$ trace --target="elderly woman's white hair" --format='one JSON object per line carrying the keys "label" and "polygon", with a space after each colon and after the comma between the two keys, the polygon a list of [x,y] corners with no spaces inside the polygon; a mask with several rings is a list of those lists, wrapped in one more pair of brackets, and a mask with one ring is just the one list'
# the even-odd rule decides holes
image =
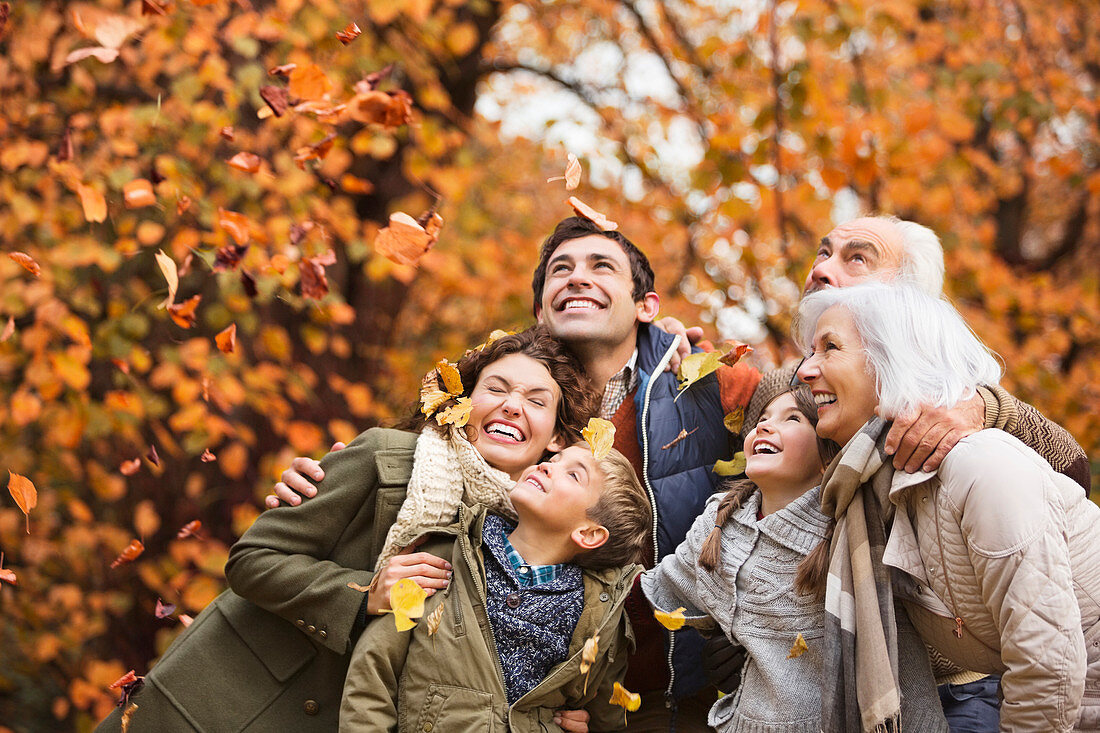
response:
{"label": "elderly woman's white hair", "polygon": [[869,367],[875,379],[880,412],[886,417],[893,417],[922,405],[949,407],[973,395],[977,386],[996,384],[1003,373],[996,357],[976,336],[953,306],[942,298],[933,298],[912,282],[896,280],[888,284],[870,282],[844,288],[829,288],[807,295],[802,301],[792,329],[796,342],[805,353],[809,353],[818,320],[827,308],[838,305],[849,310],[863,344]]}

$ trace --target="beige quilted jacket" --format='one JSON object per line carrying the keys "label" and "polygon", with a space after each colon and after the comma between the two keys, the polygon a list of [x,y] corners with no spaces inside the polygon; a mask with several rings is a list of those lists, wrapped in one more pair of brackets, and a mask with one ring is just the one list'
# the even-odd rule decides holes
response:
{"label": "beige quilted jacket", "polygon": [[[1100,508],[1084,497],[1077,483],[1053,471],[1043,459],[1015,438],[999,430],[984,430],[960,441],[935,473],[896,474],[890,496],[896,511],[883,561],[899,570],[897,587],[911,618],[925,642],[964,669],[1002,674],[1001,731],[1097,730],[1100,723]],[[962,620],[961,638],[956,636],[956,616]]]}

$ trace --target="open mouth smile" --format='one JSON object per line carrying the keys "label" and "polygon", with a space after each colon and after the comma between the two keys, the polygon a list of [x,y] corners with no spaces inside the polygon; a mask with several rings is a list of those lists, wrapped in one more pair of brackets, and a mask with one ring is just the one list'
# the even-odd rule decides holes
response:
{"label": "open mouth smile", "polygon": [[591,298],[575,296],[571,296],[563,299],[557,307],[558,312],[563,312],[581,310],[599,310],[605,308],[602,304]]}
{"label": "open mouth smile", "polygon": [[525,441],[525,435],[517,426],[503,421],[498,420],[489,423],[483,428],[483,432],[497,440],[508,442],[521,443]]}
{"label": "open mouth smile", "polygon": [[761,439],[754,442],[752,449],[752,455],[768,454],[768,455],[780,453],[782,449],[776,446],[776,445],[765,439]]}

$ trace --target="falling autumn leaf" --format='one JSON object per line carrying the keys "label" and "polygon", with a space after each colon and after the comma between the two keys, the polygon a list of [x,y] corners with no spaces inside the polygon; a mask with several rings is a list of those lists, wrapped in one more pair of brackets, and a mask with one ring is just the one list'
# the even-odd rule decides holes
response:
{"label": "falling autumn leaf", "polygon": [[120,47],[130,35],[143,28],[144,23],[122,15],[108,15],[99,19],[94,28],[93,36],[102,46],[82,48],[72,51],[66,56],[65,63],[70,64],[89,57],[94,57],[103,63],[110,63],[118,58]]}
{"label": "falling autumn leaf", "polygon": [[288,97],[286,89],[270,85],[260,86],[259,94],[274,114],[278,117],[282,116],[286,111],[289,105]]}
{"label": "falling autumn leaf", "polygon": [[177,210],[177,215],[181,215],[191,208],[192,200],[188,195],[183,195],[178,198],[176,210]]}
{"label": "falling autumn leaf", "polygon": [[587,676],[589,671],[596,660],[598,655],[598,650],[599,634],[597,633],[586,640],[583,646],[580,665],[580,672],[585,675],[585,680],[582,694],[586,693],[588,679]]}
{"label": "falling autumn leaf", "polygon": [[288,79],[288,91],[291,96],[304,100],[311,100],[320,99],[328,95],[333,87],[332,83],[317,64],[311,63],[304,66],[299,66],[289,72]]}
{"label": "falling autumn leaf", "polygon": [[160,466],[160,460],[155,445],[151,445],[145,456],[147,460],[155,466]]}
{"label": "falling autumn leaf", "polygon": [[142,0],[142,5],[141,12],[143,16],[152,15],[167,15],[167,8],[154,0]]}
{"label": "falling autumn leaf", "polygon": [[108,686],[109,691],[119,689],[126,685],[135,682],[138,678],[135,671],[133,668]]}
{"label": "falling autumn leaf", "polygon": [[751,347],[739,342],[724,342],[714,351],[695,353],[690,355],[682,360],[677,375],[679,382],[679,393],[676,398],[687,389],[715,371],[723,365],[731,366],[747,353],[752,351]]}
{"label": "falling autumn leaf", "polygon": [[228,354],[234,352],[235,348],[236,324],[232,323],[228,327],[224,329],[215,336],[215,341],[218,349],[224,353]]}
{"label": "falling autumn leaf", "polygon": [[666,612],[655,609],[654,616],[659,623],[667,629],[671,631],[676,631],[683,627],[685,623],[685,607],[680,607],[670,612]]}
{"label": "falling autumn leaf", "polygon": [[329,289],[324,266],[335,264],[336,260],[335,253],[331,248],[324,254],[312,257],[304,258],[299,262],[300,284],[303,296],[309,298],[320,299],[328,293]]}
{"label": "falling autumn leaf", "polygon": [[730,347],[719,360],[723,365],[732,366],[739,362],[745,356],[753,351],[752,347],[742,342],[733,341],[727,343]]}
{"label": "falling autumn leaf", "polygon": [[671,441],[661,447],[662,450],[666,450],[671,448],[692,434],[699,429],[698,426],[689,432],[685,429],[681,429],[680,433]]}
{"label": "falling autumn leaf", "polygon": [[163,603],[159,597],[156,602],[155,615],[156,618],[161,619],[171,616],[175,612],[176,608],[175,604],[169,604]]}
{"label": "falling autumn leaf", "polygon": [[737,476],[744,472],[746,465],[746,460],[743,452],[737,452],[732,459],[727,461],[721,460],[717,461],[713,467],[713,472],[720,476]]}
{"label": "falling autumn leaf", "polygon": [[328,154],[332,148],[335,140],[335,134],[330,134],[318,142],[298,148],[294,157],[294,161],[300,169],[305,170],[305,163],[311,160],[323,160]]}
{"label": "falling autumn leaf", "polygon": [[17,577],[13,570],[3,568],[4,553],[0,551],[0,582],[6,582],[12,585],[17,585]]}
{"label": "falling autumn leaf", "polygon": [[739,434],[743,426],[745,413],[743,406],[740,406],[724,416],[723,424],[728,431],[735,434]]}
{"label": "falling autumn leaf", "polygon": [[443,219],[433,212],[426,227],[404,212],[396,212],[390,216],[388,225],[379,231],[373,244],[378,253],[399,264],[410,265],[416,264],[436,241]]}
{"label": "falling autumn leaf", "polygon": [[434,636],[438,630],[444,615],[444,603],[440,602],[438,606],[425,619],[425,624],[429,636]]}
{"label": "falling autumn leaf", "polygon": [[424,604],[427,594],[422,588],[409,578],[402,578],[391,587],[389,595],[391,609],[382,612],[387,613],[393,613],[397,630],[404,631],[414,628],[417,624],[413,619],[420,618],[424,612]]}
{"label": "falling autumn leaf", "polygon": [[150,181],[146,179],[135,179],[125,184],[123,188],[124,202],[127,209],[140,208],[155,205],[157,200]]}
{"label": "falling autumn leaf", "polygon": [[224,139],[228,141],[233,141],[235,137],[234,127],[230,126],[223,126],[219,131],[219,135]]}
{"label": "falling autumn leaf", "polygon": [[802,634],[798,633],[797,637],[787,657],[789,659],[797,658],[807,651],[809,648]]}
{"label": "falling autumn leaf", "polygon": [[14,333],[15,327],[14,317],[10,316],[0,336],[0,343],[7,341]]}
{"label": "falling autumn leaf", "polygon": [[250,248],[250,245],[244,244],[232,244],[218,249],[215,255],[215,260],[212,268],[214,272],[221,272],[229,270],[233,270],[237,268]]}
{"label": "falling autumn leaf", "polygon": [[24,269],[32,274],[37,278],[40,274],[40,267],[34,259],[25,253],[19,252],[12,252],[8,254],[9,258],[21,265]]}
{"label": "falling autumn leaf", "polygon": [[569,153],[567,166],[564,176],[558,176],[547,179],[547,183],[562,180],[566,181],[566,190],[573,190],[578,187],[582,173],[582,168],[580,162],[574,154]]}
{"label": "falling autumn leaf", "polygon": [[102,193],[93,187],[80,183],[82,184],[78,184],[77,191],[80,198],[85,220],[91,223],[96,223],[105,221],[107,213],[106,201]]}
{"label": "falling autumn leaf", "polygon": [[74,149],[72,139],[72,128],[67,125],[60,140],[56,156],[58,161],[68,161],[73,159],[74,155]]}
{"label": "falling autumn leaf", "polygon": [[436,415],[436,421],[441,426],[448,424],[452,424],[456,428],[464,427],[467,423],[472,409],[472,403],[469,397],[464,397],[457,399],[454,405],[448,407]]}
{"label": "falling autumn leaf", "polygon": [[168,305],[167,310],[173,321],[182,328],[187,329],[191,328],[194,324],[196,319],[196,310],[197,306],[201,300],[201,295],[196,295],[188,299],[179,303],[175,303]]}
{"label": "falling autumn leaf", "polygon": [[122,462],[119,467],[119,472],[125,476],[130,476],[136,473],[140,469],[141,463],[141,458],[134,458],[134,459]]}
{"label": "falling autumn leaf", "polygon": [[12,473],[9,469],[9,479],[8,488],[10,493],[18,506],[26,516],[26,530],[29,535],[29,512],[37,506],[37,490],[31,481],[22,475]]}
{"label": "falling autumn leaf", "polygon": [[177,533],[177,539],[184,539],[190,537],[199,537],[198,532],[200,531],[202,524],[200,520],[192,520],[182,527]]}
{"label": "falling autumn leaf", "polygon": [[618,224],[608,219],[602,214],[575,197],[569,197],[568,202],[572,207],[577,216],[588,220],[604,231],[613,231],[618,228]]}
{"label": "falling autumn leaf", "polygon": [[159,307],[166,308],[174,302],[178,285],[178,276],[175,262],[167,255],[162,250],[158,250],[155,254],[156,261],[164,276],[168,287],[168,294],[164,301]]}
{"label": "falling autumn leaf", "polygon": [[259,171],[262,161],[259,156],[249,152],[242,151],[234,155],[228,162],[229,166],[247,173],[255,173]]}
{"label": "falling autumn leaf", "polygon": [[336,36],[343,45],[348,45],[360,35],[361,31],[357,24],[353,22],[349,22],[343,31],[337,31]]}
{"label": "falling autumn leaf", "polygon": [[623,707],[626,711],[633,712],[638,710],[641,703],[640,695],[629,691],[618,682],[613,683],[613,691],[609,703],[615,705]]}
{"label": "falling autumn leaf", "polygon": [[139,539],[133,539],[127,547],[112,562],[110,566],[113,569],[132,562],[144,552],[144,545]]}
{"label": "falling autumn leaf", "polygon": [[409,122],[412,115],[412,97],[402,89],[389,92],[371,90],[355,95],[348,104],[348,113],[352,119],[365,124],[373,124],[392,130]]}
{"label": "falling autumn leaf", "polygon": [[590,418],[587,425],[582,431],[582,436],[589,445],[596,460],[601,460],[609,453],[613,445],[615,433],[615,426],[609,421],[598,417]]}
{"label": "falling autumn leaf", "polygon": [[201,454],[200,458],[202,462],[207,463],[216,461],[216,455],[208,449],[204,449],[204,452]]}
{"label": "falling autumn leaf", "polygon": [[243,246],[248,242],[251,236],[250,231],[250,221],[247,216],[235,211],[219,208],[218,213],[218,224],[223,229],[232,237],[237,244]]}

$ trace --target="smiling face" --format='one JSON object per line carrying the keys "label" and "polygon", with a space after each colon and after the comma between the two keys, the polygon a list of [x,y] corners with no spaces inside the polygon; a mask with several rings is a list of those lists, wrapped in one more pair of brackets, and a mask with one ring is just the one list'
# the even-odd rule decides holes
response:
{"label": "smiling face", "polygon": [[575,445],[567,448],[550,459],[524,471],[509,495],[521,522],[533,521],[538,523],[541,531],[547,534],[559,533],[565,535],[580,527],[595,523],[586,514],[598,502],[603,488],[604,477],[589,448]]}
{"label": "smiling face", "polygon": [[812,342],[812,354],[804,360],[798,371],[798,377],[810,387],[818,408],[817,434],[841,445],[845,445],[873,415],[878,402],[874,376],[870,371],[863,345],[851,314],[845,307],[837,305],[825,310],[817,322]]}
{"label": "smiling face", "polygon": [[528,467],[538,461],[554,439],[558,402],[561,398],[559,388],[542,362],[520,353],[513,353],[496,360],[483,369],[470,396],[472,406],[467,431],[474,431],[473,444],[490,465],[507,473],[515,480]]}
{"label": "smiling face", "polygon": [[826,287],[845,287],[859,283],[873,277],[882,277],[899,270],[905,246],[901,231],[888,219],[865,217],[859,218],[835,228],[823,238],[804,286],[804,293],[810,293]]}
{"label": "smiling face", "polygon": [[603,343],[615,346],[628,342],[633,345],[637,322],[651,322],[656,315],[659,302],[656,293],[648,293],[637,303],[633,296],[634,285],[628,256],[617,242],[600,235],[589,235],[563,242],[550,257],[546,266],[546,278],[537,312],[539,322],[547,325],[553,335],[569,343]]}
{"label": "smiling face", "polygon": [[817,485],[822,473],[822,462],[819,453],[815,430],[810,420],[800,409],[793,393],[787,392],[777,397],[765,407],[756,426],[747,433],[744,442],[746,461],[746,475],[765,491],[773,486],[787,491],[805,491]]}

